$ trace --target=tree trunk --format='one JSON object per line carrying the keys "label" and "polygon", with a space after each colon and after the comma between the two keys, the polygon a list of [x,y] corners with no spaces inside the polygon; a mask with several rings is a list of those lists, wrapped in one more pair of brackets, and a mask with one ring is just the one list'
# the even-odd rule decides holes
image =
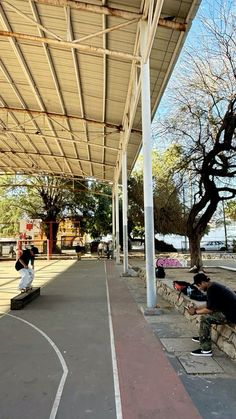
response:
{"label": "tree trunk", "polygon": [[57,241],[57,234],[59,226],[59,223],[54,219],[55,220],[50,220],[47,219],[43,220],[43,228],[46,236],[48,240],[52,239],[52,245],[51,250],[52,248],[52,253],[58,253],[58,249],[56,245]]}
{"label": "tree trunk", "polygon": [[189,236],[190,257],[191,263],[191,267],[196,266],[198,270],[202,270],[203,265],[202,260],[201,252],[200,247],[200,243],[202,236],[200,235],[196,235],[196,233],[193,235]]}

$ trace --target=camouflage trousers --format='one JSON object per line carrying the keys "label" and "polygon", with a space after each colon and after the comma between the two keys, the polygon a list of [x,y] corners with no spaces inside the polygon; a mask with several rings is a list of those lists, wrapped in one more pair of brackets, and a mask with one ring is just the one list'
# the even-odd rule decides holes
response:
{"label": "camouflage trousers", "polygon": [[211,314],[207,314],[201,315],[200,326],[199,335],[200,341],[200,345],[201,349],[206,351],[211,350],[211,325],[214,324],[223,324],[227,323],[226,317],[225,317],[223,313],[219,312],[214,312]]}

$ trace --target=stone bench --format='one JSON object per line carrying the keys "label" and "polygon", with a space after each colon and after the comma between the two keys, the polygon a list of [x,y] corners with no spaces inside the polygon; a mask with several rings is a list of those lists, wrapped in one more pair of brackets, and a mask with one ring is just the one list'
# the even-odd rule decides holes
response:
{"label": "stone bench", "polygon": [[29,291],[24,293],[21,293],[12,298],[10,306],[11,310],[18,310],[22,309],[22,308],[33,300],[37,298],[40,294],[40,287],[36,287]]}
{"label": "stone bench", "polygon": [[[173,280],[163,279],[157,279],[157,293],[170,303],[191,322],[199,327],[200,317],[199,315],[193,316],[189,315],[185,308],[191,301],[195,306],[200,307],[206,303],[204,302],[199,302],[191,299],[173,288]],[[212,325],[212,340],[217,346],[221,350],[228,355],[231,359],[236,360],[236,324],[226,324],[224,325]],[[145,283],[146,277],[145,269],[137,267],[135,269],[138,273],[139,276]]]}
{"label": "stone bench", "polygon": [[[166,280],[157,280],[157,293],[170,303],[190,321],[195,325],[199,326],[200,319],[200,315],[193,316],[189,315],[185,308],[191,301],[195,306],[200,307],[206,303],[202,302],[199,302],[191,299],[173,288],[172,280],[164,279]],[[236,324],[225,324],[223,325],[212,325],[212,341],[216,344],[218,348],[224,352],[232,359],[236,359]]]}

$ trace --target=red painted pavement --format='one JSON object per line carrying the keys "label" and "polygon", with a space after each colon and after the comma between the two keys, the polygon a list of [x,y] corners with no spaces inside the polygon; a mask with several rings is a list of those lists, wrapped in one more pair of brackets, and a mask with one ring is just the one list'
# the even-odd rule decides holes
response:
{"label": "red painted pavement", "polygon": [[155,337],[133,299],[125,283],[125,279],[119,276],[112,261],[106,263],[113,326],[119,378],[123,419],[199,419],[201,417],[197,409],[192,402],[182,383],[164,353],[163,348],[159,340]]}

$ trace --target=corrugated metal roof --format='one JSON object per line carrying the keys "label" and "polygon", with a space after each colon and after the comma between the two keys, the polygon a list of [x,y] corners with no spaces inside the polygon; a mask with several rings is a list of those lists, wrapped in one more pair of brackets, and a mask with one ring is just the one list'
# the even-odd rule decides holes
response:
{"label": "corrugated metal roof", "polygon": [[1,0],[0,7],[0,172],[11,173],[42,174],[52,174],[60,176],[93,178],[106,182],[111,182],[117,178],[122,147],[127,147],[128,172],[132,169],[141,146],[140,61],[139,43],[140,39],[140,20],[148,19],[150,28],[147,49],[147,55],[150,47],[151,95],[152,113],[154,113],[162,95],[185,36],[186,32],[197,9],[199,1],[191,0],[150,0],[108,1],[104,0],[90,1],[64,0]]}

